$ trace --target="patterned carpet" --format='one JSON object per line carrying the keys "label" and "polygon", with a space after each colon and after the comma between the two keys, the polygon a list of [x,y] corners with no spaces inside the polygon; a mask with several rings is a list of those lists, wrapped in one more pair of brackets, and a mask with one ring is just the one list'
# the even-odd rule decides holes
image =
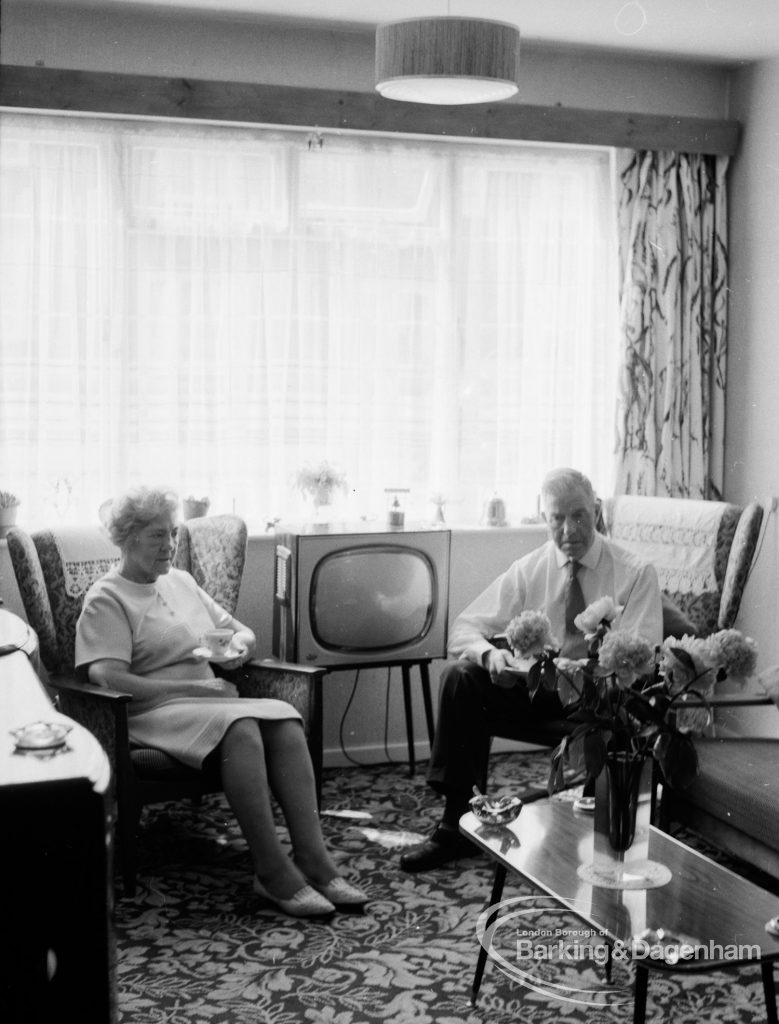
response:
{"label": "patterned carpet", "polygon": [[[396,864],[403,845],[429,832],[439,806],[419,771],[410,779],[403,764],[328,770],[325,774],[323,808],[368,811],[369,822],[323,816],[326,837],[348,877],[358,880],[371,896],[365,914],[340,914],[325,922],[300,922],[278,913],[251,893],[251,871],[246,847],[221,797],[212,797],[199,807],[173,804],[146,810],[141,844],[142,866],[136,898],[117,902],[116,919],[120,1024],[373,1024],[482,1024],[547,1024],[559,1020],[612,1024],[630,1019],[632,968],[615,964],[612,987],[603,984],[601,967],[588,961],[549,969],[566,972],[565,985],[606,992],[593,1006],[531,990],[514,982],[489,961],[476,1008],[468,1004],[477,954],[476,920],[488,901],[493,870],[485,857],[474,857],[435,872],[410,877]],[[760,974],[757,966],[700,975],[651,975],[647,1016],[650,1021],[738,1023],[766,1020]],[[490,793],[514,792],[523,786],[545,784],[546,754],[501,754],[492,758]],[[536,922],[551,928],[577,924],[543,908]],[[508,884],[505,895],[533,895],[532,889],[516,880]]]}

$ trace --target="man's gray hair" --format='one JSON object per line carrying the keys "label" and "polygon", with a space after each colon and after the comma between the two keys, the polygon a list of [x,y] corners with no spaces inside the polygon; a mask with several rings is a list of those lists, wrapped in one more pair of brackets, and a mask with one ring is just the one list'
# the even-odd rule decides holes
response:
{"label": "man's gray hair", "polygon": [[179,502],[178,496],[166,488],[139,487],[126,492],[114,500],[107,515],[106,527],[112,540],[119,548],[123,548],[133,534],[161,515],[168,515],[174,520],[176,516]]}
{"label": "man's gray hair", "polygon": [[594,505],[597,499],[589,478],[579,471],[571,468],[559,468],[549,472],[542,482],[541,489],[542,501],[546,496],[559,498],[574,489],[581,490]]}

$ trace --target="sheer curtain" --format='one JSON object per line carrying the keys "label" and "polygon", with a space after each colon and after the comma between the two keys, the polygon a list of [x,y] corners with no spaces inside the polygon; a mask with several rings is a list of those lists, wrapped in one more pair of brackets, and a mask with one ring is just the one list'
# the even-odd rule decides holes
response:
{"label": "sheer curtain", "polygon": [[0,120],[0,362],[0,486],[20,493],[24,524],[93,520],[100,502],[130,482],[168,483],[183,495],[210,495],[212,512],[235,510],[260,527],[274,517],[299,515],[305,507],[293,484],[299,468],[326,460],[345,473],[350,487],[343,514],[384,519],[386,488],[408,487],[410,513],[430,517],[432,494],[443,494],[450,522],[476,522],[493,490],[505,497],[512,522],[535,512],[539,479],[552,464],[577,464],[605,491],[611,489],[616,358],[616,236],[612,218],[611,153],[605,150],[311,135],[233,127],[3,114]]}

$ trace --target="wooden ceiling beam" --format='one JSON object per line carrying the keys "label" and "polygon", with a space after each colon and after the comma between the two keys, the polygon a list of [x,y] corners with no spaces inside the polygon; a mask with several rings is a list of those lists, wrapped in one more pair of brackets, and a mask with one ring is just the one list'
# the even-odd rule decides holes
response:
{"label": "wooden ceiling beam", "polygon": [[514,102],[460,106],[430,106],[386,100],[374,93],[194,79],[5,65],[0,68],[0,107],[10,109],[205,121],[449,137],[454,138],[562,143],[730,155],[737,153],[741,126],[735,121],[556,107],[532,106]]}

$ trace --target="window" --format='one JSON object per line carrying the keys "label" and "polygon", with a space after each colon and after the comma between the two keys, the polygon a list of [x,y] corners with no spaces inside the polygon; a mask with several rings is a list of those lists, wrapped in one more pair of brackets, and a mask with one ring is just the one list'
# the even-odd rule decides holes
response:
{"label": "window", "polygon": [[505,498],[511,522],[534,513],[539,482],[547,468],[568,463],[587,471],[602,491],[611,485],[616,360],[616,264],[609,150],[327,135],[321,147],[304,133],[202,125],[4,114],[0,120],[0,486],[20,494],[24,524],[93,521],[101,501],[131,483],[166,483],[183,495],[210,495],[213,511],[236,511],[261,528],[268,519],[298,515],[304,506],[293,485],[297,469],[325,459],[346,473],[350,488],[345,515],[385,517],[384,488],[409,488],[409,516],[432,516],[431,495],[445,495],[449,522],[476,522],[493,491]]}

